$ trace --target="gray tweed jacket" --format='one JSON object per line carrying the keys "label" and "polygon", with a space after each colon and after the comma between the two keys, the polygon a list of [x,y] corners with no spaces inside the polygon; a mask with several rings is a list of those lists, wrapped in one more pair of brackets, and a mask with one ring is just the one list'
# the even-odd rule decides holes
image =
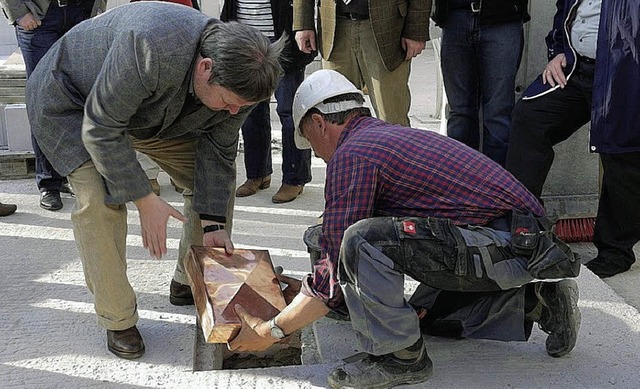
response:
{"label": "gray tweed jacket", "polygon": [[91,158],[104,180],[107,191],[107,203],[119,204],[140,198],[149,193],[148,181],[136,158],[129,136],[141,139],[189,138],[198,140],[195,168],[194,210],[201,214],[224,217],[229,197],[234,192],[236,152],[240,126],[253,107],[247,107],[234,117],[226,111],[213,111],[203,106],[189,115],[179,115],[191,86],[191,76],[200,36],[207,24],[218,22],[191,8],[158,2],[138,2],[117,7],[78,25],[62,37],[45,55],[27,82],[26,93],[28,114],[34,135],[43,151],[56,170],[64,177]]}

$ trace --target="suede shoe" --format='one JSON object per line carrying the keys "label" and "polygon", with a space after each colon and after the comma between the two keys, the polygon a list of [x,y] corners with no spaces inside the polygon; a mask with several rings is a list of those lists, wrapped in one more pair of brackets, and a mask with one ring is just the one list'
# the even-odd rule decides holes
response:
{"label": "suede shoe", "polygon": [[303,191],[304,185],[294,185],[282,184],[278,191],[272,198],[272,203],[286,203],[295,200]]}
{"label": "suede shoe", "polygon": [[256,194],[259,189],[266,189],[270,187],[271,181],[271,175],[260,178],[254,179],[247,179],[241,186],[237,188],[236,197],[245,197],[250,196]]}
{"label": "suede shoe", "polygon": [[538,300],[537,306],[531,313],[527,314],[527,318],[537,322],[541,330],[548,334],[545,345],[547,353],[553,357],[561,357],[569,353],[574,347],[576,343],[581,320],[581,314],[577,304],[579,297],[578,285],[574,279],[565,279],[557,282],[539,282],[534,285],[535,294]]}
{"label": "suede shoe", "polygon": [[128,329],[119,331],[115,330],[107,330],[107,342],[108,350],[120,358],[129,359],[136,359],[143,355],[145,351],[145,346],[142,338],[136,326],[133,326]]}
{"label": "suede shoe", "polygon": [[6,204],[0,203],[0,216],[7,216],[12,214],[17,210],[17,206],[13,204]]}
{"label": "suede shoe", "polygon": [[62,208],[63,205],[59,191],[50,190],[46,190],[41,193],[40,200],[40,204],[41,208],[52,211],[56,211]]}
{"label": "suede shoe", "polygon": [[361,388],[365,389],[388,388],[403,384],[416,384],[424,382],[432,375],[433,366],[421,337],[415,344],[406,349],[393,353],[377,356],[365,353],[361,353],[345,359],[342,365],[332,370],[328,377],[328,383],[331,388]]}
{"label": "suede shoe", "polygon": [[177,306],[192,305],[194,304],[194,300],[190,285],[181,284],[172,279],[170,286],[170,303]]}

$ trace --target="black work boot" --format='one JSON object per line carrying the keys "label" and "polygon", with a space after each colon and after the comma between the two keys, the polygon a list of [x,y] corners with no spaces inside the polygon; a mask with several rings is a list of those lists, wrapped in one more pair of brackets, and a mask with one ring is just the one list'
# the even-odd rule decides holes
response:
{"label": "black work boot", "polygon": [[525,316],[529,319],[538,322],[540,329],[547,333],[546,346],[547,353],[553,357],[560,357],[569,353],[575,347],[581,320],[581,314],[577,304],[579,297],[578,285],[574,279],[565,279],[557,282],[540,282],[533,285],[535,294],[538,300],[536,308]]}
{"label": "black work boot", "polygon": [[403,384],[416,384],[426,381],[431,375],[433,368],[432,362],[428,356],[422,337],[415,344],[407,348],[393,353],[377,356],[365,353],[361,353],[345,359],[342,365],[332,370],[328,378],[330,388],[364,388],[368,389],[387,388]]}

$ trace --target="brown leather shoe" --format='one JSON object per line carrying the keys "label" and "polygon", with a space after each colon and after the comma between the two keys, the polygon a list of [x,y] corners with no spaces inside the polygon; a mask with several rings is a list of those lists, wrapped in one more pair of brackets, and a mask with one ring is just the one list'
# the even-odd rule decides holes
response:
{"label": "brown leather shoe", "polygon": [[245,197],[250,196],[256,194],[259,189],[266,189],[270,187],[271,181],[271,175],[265,177],[254,179],[247,179],[241,186],[237,188],[236,197]]}
{"label": "brown leather shoe", "polygon": [[136,326],[134,326],[124,330],[107,330],[107,342],[108,350],[120,358],[129,359],[136,359],[143,355],[145,351],[145,346],[142,338]]}
{"label": "brown leather shoe", "polygon": [[272,203],[284,203],[292,201],[296,199],[303,191],[304,185],[294,185],[282,184],[278,191],[272,198]]}
{"label": "brown leather shoe", "polygon": [[13,204],[6,204],[0,203],[0,216],[7,216],[12,214],[17,210],[17,206]]}
{"label": "brown leather shoe", "polygon": [[181,284],[174,280],[172,280],[170,284],[170,303],[177,306],[192,305],[194,304],[193,294],[189,285]]}

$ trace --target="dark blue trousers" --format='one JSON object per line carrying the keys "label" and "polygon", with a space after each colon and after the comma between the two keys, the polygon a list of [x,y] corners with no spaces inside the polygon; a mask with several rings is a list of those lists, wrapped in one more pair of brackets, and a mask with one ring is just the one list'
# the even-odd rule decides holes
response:
{"label": "dark blue trousers", "polygon": [[[311,150],[299,150],[294,144],[294,131],[292,115],[292,105],[295,92],[304,79],[304,68],[293,72],[286,73],[278,85],[275,94],[277,105],[276,111],[280,119],[282,127],[282,151],[283,159],[282,166],[283,178],[282,183],[292,185],[303,185],[311,181]],[[247,178],[254,179],[267,176],[273,173],[271,153],[271,125],[269,101],[264,101],[257,105],[242,125],[242,133],[244,141],[244,156]]]}
{"label": "dark blue trousers", "polygon": [[[55,42],[75,25],[89,18],[93,7],[94,0],[85,0],[81,2],[70,0],[66,7],[59,7],[57,1],[53,0],[50,5],[48,10],[39,27],[28,32],[16,24],[16,37],[25,62],[27,79],[29,77],[41,59]],[[65,179],[58,174],[40,149],[33,134],[31,138],[36,160],[36,182],[40,191],[59,191],[61,186]]]}

